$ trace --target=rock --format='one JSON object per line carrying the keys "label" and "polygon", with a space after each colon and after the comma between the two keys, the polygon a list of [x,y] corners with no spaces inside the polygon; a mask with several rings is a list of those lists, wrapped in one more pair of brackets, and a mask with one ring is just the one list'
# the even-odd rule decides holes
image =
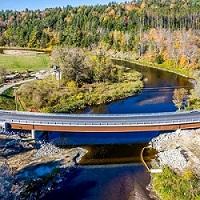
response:
{"label": "rock", "polygon": [[45,143],[41,145],[41,146],[37,151],[35,155],[35,158],[40,158],[48,156],[52,156],[61,152],[61,149],[50,143]]}
{"label": "rock", "polygon": [[[2,167],[0,161],[0,199],[4,199],[4,196],[8,195],[12,195],[11,188],[12,186],[12,190],[16,195],[18,199],[22,198],[27,199],[35,199],[43,195],[49,191],[58,187],[61,182],[67,178],[67,176],[80,161],[83,156],[87,153],[87,150],[80,148],[66,149],[68,148],[60,148],[50,143],[44,143],[40,144],[35,145],[32,141],[24,141],[21,136],[13,134],[7,134],[1,135],[0,133],[0,154],[3,150],[4,155],[12,153],[12,156],[7,156],[6,160],[9,165],[9,168],[13,170],[12,176],[9,171]],[[34,191],[35,185],[41,184],[41,188]],[[13,179],[8,179],[5,177],[9,178],[14,175],[14,181],[15,185],[9,183],[13,183]],[[40,147],[36,150],[37,145]],[[1,194],[5,194],[2,198]],[[30,187],[32,189],[30,192]],[[1,186],[1,182],[3,183]]]}
{"label": "rock", "polygon": [[182,171],[188,167],[188,161],[180,148],[176,149],[167,150],[163,152],[158,153],[157,157],[158,157],[159,162],[160,166],[164,166],[167,165],[173,169],[180,171]]}
{"label": "rock", "polygon": [[30,142],[24,141],[23,141],[21,137],[18,135],[0,135],[0,155],[5,157],[8,156],[12,155],[17,154],[26,150],[31,150],[33,148],[33,144],[28,143]]}
{"label": "rock", "polygon": [[14,197],[14,193],[13,195],[12,190],[14,179],[12,172],[9,166],[6,161],[7,160],[0,160],[0,199],[4,200],[5,198],[5,200],[9,199],[13,199]]}
{"label": "rock", "polygon": [[200,142],[200,129],[195,129],[197,130],[178,130],[174,132],[162,134],[157,137],[152,139],[150,143],[150,146],[156,150],[158,152],[157,157],[158,165],[162,166],[166,165],[170,167],[175,171],[178,172],[182,172],[187,168],[191,169],[194,173],[200,176],[200,148],[199,150]]}

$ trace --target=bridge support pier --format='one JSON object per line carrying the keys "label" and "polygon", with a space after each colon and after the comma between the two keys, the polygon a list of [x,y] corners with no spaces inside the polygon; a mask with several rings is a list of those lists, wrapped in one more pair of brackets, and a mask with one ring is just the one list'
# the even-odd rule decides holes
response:
{"label": "bridge support pier", "polygon": [[36,130],[31,130],[32,138],[34,141],[36,138]]}
{"label": "bridge support pier", "polygon": [[32,139],[34,140],[38,140],[36,139],[41,140],[48,141],[48,132],[39,131],[34,129],[32,129],[31,131]]}

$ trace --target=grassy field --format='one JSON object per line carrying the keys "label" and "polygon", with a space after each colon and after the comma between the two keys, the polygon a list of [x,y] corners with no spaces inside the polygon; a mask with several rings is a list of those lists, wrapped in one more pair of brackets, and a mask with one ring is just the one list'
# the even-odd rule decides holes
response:
{"label": "grassy field", "polygon": [[23,72],[28,70],[35,71],[48,68],[49,64],[49,56],[45,54],[41,55],[30,56],[16,55],[8,55],[0,54],[0,68],[5,68],[9,71],[14,71]]}

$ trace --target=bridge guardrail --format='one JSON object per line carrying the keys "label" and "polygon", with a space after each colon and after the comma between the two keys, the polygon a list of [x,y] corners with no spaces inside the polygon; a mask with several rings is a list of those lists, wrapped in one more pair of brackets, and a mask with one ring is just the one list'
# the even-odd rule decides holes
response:
{"label": "bridge guardrail", "polygon": [[155,122],[148,121],[150,122],[140,122],[142,123],[136,122],[121,122],[115,123],[117,122],[78,122],[80,123],[72,122],[44,122],[38,121],[20,120],[11,120],[10,123],[24,124],[33,125],[39,125],[48,126],[46,125],[53,126],[91,126],[144,126],[163,125],[180,124],[185,124],[196,123],[200,123],[200,119],[198,120],[193,119],[189,120],[174,120],[169,122],[165,121]]}
{"label": "bridge guardrail", "polygon": [[106,118],[115,117],[129,117],[146,116],[158,116],[173,115],[188,114],[193,112],[197,112],[200,113],[200,109],[198,110],[189,111],[185,111],[179,112],[180,111],[174,112],[170,112],[152,113],[142,113],[134,114],[136,113],[130,114],[68,114],[50,113],[46,113],[30,112],[14,111],[0,110],[0,114],[5,114],[22,115],[22,116],[24,115],[28,117],[29,116],[47,117],[61,117],[72,118],[77,117],[82,118],[89,117],[93,118],[97,117],[101,118],[106,117]]}

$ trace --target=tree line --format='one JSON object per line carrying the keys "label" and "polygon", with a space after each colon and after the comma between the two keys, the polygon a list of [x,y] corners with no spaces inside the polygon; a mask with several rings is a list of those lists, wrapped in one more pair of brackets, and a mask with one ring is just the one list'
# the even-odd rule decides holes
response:
{"label": "tree line", "polygon": [[142,34],[152,28],[156,28],[165,29],[173,31],[178,30],[186,30],[191,29],[197,32],[200,28],[200,0],[169,0],[165,1],[159,0],[145,0],[141,1],[136,1],[118,4],[116,3],[111,3],[107,5],[85,6],[74,7],[68,6],[61,8],[53,8],[49,9],[32,11],[27,9],[23,11],[11,11],[13,10],[0,11],[0,46],[14,46],[36,48],[51,48],[57,45],[90,48],[101,45],[109,49],[122,50],[126,51],[137,50],[141,40]]}

